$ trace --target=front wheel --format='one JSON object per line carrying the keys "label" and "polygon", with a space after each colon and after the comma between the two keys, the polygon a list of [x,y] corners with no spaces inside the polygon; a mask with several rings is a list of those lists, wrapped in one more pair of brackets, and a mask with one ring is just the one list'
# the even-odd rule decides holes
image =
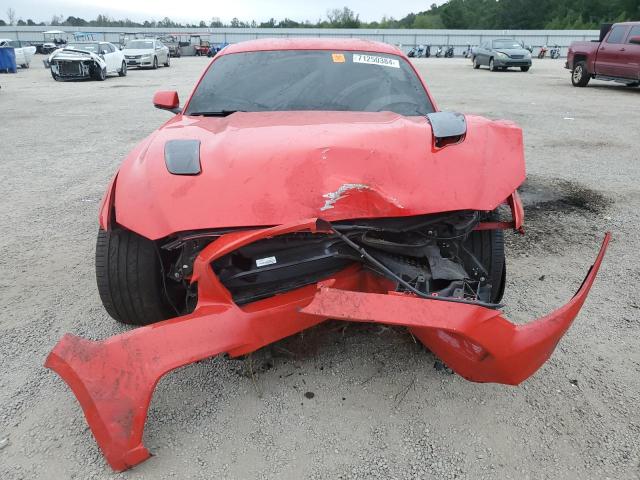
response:
{"label": "front wheel", "polygon": [[51,70],[51,75],[54,80],[55,81],[59,81],[59,76]]}
{"label": "front wheel", "polygon": [[96,73],[96,80],[100,81],[104,81],[106,78],[107,73],[106,70],[106,66],[105,68],[99,69]]}
{"label": "front wheel", "polygon": [[478,61],[477,57],[473,57],[472,61],[474,70],[475,69],[479,69],[480,67],[479,61]]}
{"label": "front wheel", "polygon": [[590,79],[590,75],[587,69],[586,64],[583,60],[574,65],[572,73],[571,79],[573,86],[578,87],[585,87],[589,83]]}
{"label": "front wheel", "polygon": [[489,62],[489,70],[493,72],[497,71],[497,68],[495,66],[494,60],[492,57]]}
{"label": "front wheel", "polygon": [[167,58],[165,63],[164,64],[165,67],[169,67],[170,65],[170,55],[167,55]]}
{"label": "front wheel", "polygon": [[158,62],[157,57],[154,57],[152,66],[152,70],[153,68],[154,70],[158,68]]}
{"label": "front wheel", "polygon": [[123,61],[121,67],[120,71],[118,72],[118,76],[123,77],[127,75],[127,66],[125,61]]}
{"label": "front wheel", "polygon": [[521,66],[520,68],[522,72],[528,72],[530,68],[530,66]]}
{"label": "front wheel", "polygon": [[107,231],[100,229],[97,236],[95,263],[97,287],[103,305],[110,316],[121,323],[136,325],[145,325],[176,316],[170,305],[163,280],[160,258],[153,241],[125,229],[116,229]]}

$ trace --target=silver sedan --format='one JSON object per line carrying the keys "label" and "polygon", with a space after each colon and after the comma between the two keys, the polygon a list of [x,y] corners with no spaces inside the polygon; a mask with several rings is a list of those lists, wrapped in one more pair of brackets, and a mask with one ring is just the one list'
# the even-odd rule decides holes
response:
{"label": "silver sedan", "polygon": [[156,70],[161,63],[168,68],[170,65],[170,56],[169,49],[163,43],[156,39],[135,39],[129,41],[123,50],[123,52],[128,67],[150,67]]}

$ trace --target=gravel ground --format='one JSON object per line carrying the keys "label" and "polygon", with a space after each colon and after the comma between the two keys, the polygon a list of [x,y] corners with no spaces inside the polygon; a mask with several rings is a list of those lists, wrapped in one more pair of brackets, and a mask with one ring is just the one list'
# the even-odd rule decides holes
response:
{"label": "gravel ground", "polygon": [[0,77],[2,168],[0,190],[0,286],[0,478],[162,479],[167,478],[308,479],[575,478],[640,478],[640,301],[637,294],[640,208],[638,135],[640,90],[597,82],[585,89],[572,88],[561,61],[537,61],[529,73],[474,71],[465,59],[421,59],[417,62],[441,108],[514,120],[524,128],[529,179],[523,190],[527,216],[527,235],[509,235],[507,313],[517,322],[544,314],[568,300],[579,285],[608,228],[615,236],[599,277],[581,314],[550,360],[537,374],[519,387],[474,384],[452,374],[402,330],[332,322],[258,352],[245,362],[216,358],[181,369],[160,381],[151,408],[144,442],[156,456],[128,473],[113,474],[101,456],[75,399],[59,377],[41,366],[47,353],[65,331],[97,339],[125,331],[107,316],[98,299],[93,268],[98,203],[105,187],[126,152],[170,116],[150,105],[154,90],[176,88],[184,99],[208,61],[202,58],[181,58],[156,71],[130,71],[126,78],[110,77],[104,82],[55,83],[37,58],[31,69]]}

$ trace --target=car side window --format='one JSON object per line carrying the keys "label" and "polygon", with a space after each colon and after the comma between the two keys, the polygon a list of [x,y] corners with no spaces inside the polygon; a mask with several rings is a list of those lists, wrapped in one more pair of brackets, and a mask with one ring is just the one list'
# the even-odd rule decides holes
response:
{"label": "car side window", "polygon": [[624,34],[627,28],[623,26],[614,26],[611,30],[606,40],[606,43],[613,44],[618,44],[623,43]]}
{"label": "car side window", "polygon": [[626,43],[630,43],[630,39],[634,37],[639,37],[640,35],[640,25],[637,25],[632,27],[627,38],[627,39]]}

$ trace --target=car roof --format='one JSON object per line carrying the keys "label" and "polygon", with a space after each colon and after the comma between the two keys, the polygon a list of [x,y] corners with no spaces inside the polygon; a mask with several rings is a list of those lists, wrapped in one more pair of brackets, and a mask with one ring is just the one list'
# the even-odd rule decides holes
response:
{"label": "car roof", "polygon": [[374,41],[369,41],[358,39],[335,39],[313,38],[306,38],[302,39],[267,39],[253,40],[232,44],[226,47],[221,53],[228,54],[261,51],[286,50],[335,50],[362,51],[397,55],[402,53],[397,47],[385,43]]}

